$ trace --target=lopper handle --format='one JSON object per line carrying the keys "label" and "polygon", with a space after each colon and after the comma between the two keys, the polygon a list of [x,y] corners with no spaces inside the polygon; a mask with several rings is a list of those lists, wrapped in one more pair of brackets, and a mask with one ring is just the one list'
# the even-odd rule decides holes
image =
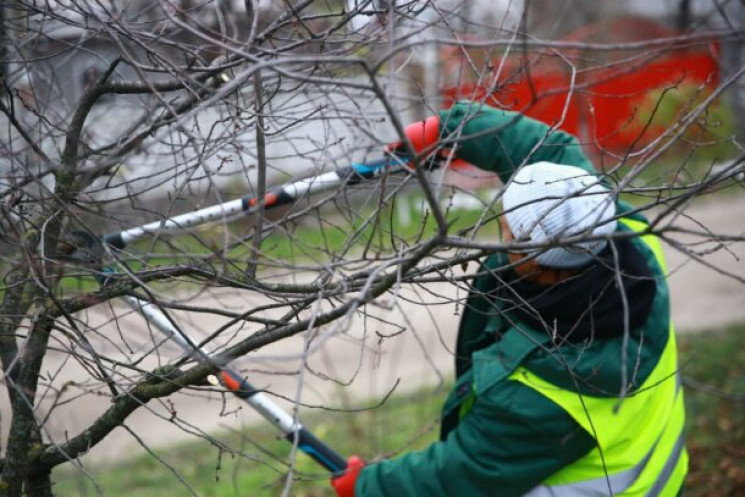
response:
{"label": "lopper handle", "polygon": [[347,468],[346,460],[335,451],[296,421],[288,414],[269,399],[262,391],[257,389],[239,374],[229,369],[224,369],[220,375],[221,383],[235,395],[248,403],[253,407],[266,419],[272,423],[285,434],[285,439],[292,443],[297,440],[298,448],[332,473],[337,474],[344,472]]}
{"label": "lopper handle", "polygon": [[[335,475],[343,473],[347,468],[347,462],[339,454],[304,427],[301,427],[297,432],[297,438],[298,448],[315,460],[315,461]],[[295,433],[289,433],[284,437],[293,444],[295,441]]]}
{"label": "lopper handle", "polygon": [[[263,198],[264,207],[267,209],[290,204],[304,196],[324,191],[332,190],[344,184],[352,185],[376,178],[385,173],[411,172],[410,159],[404,156],[393,155],[367,163],[356,163],[308,178],[292,181],[268,190]],[[217,205],[163,219],[119,232],[106,235],[102,238],[105,244],[118,249],[123,249],[130,243],[148,235],[181,233],[184,229],[234,217],[235,216],[253,213],[260,200],[252,195],[246,196]]]}
{"label": "lopper handle", "polygon": [[[346,468],[346,461],[333,450],[306,429],[290,415],[276,404],[262,391],[257,389],[238,373],[228,368],[224,368],[220,374],[220,382],[236,396],[251,406],[268,421],[284,433],[286,439],[293,443],[297,440],[299,448],[325,468],[335,474],[343,472]],[[123,297],[128,305],[142,314],[153,325],[175,341],[186,351],[194,350],[193,346],[158,308],[149,303],[130,296]]]}

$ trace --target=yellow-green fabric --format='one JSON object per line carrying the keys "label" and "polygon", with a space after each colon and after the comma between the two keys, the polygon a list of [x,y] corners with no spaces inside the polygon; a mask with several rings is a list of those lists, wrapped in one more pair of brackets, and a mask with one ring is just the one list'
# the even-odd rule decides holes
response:
{"label": "yellow-green fabric", "polygon": [[[580,482],[595,482],[595,489],[610,486],[614,475],[636,470],[631,481],[625,484],[613,484],[613,496],[644,496],[649,495],[676,496],[687,471],[687,454],[682,444],[682,433],[684,421],[683,394],[679,384],[677,372],[677,355],[673,328],[671,323],[667,344],[652,373],[637,390],[616,398],[598,397],[558,387],[520,365],[509,378],[534,389],[564,409],[581,426],[596,439],[597,447],[580,459],[545,480],[544,485],[555,489]],[[651,235],[643,235],[642,239],[650,248],[663,270],[665,266],[659,241]],[[638,221],[623,219],[623,223],[636,232],[645,232],[647,225]],[[563,492],[555,491],[557,495],[577,495],[581,487],[576,486]]]}

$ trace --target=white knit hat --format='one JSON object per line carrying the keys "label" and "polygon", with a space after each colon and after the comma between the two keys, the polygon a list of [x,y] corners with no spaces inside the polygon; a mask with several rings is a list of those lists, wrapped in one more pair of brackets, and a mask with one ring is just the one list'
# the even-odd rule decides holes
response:
{"label": "white knit hat", "polygon": [[[601,184],[597,178],[579,167],[543,162],[539,162],[521,168],[514,176],[503,193],[503,206],[507,223],[516,240],[540,243],[548,243],[560,238],[586,234],[594,236],[610,235],[616,228],[614,199],[608,189]],[[576,268],[588,264],[607,244],[607,240],[598,239],[546,249],[542,248],[527,250],[529,254],[537,253],[536,259],[539,265],[556,268]]]}

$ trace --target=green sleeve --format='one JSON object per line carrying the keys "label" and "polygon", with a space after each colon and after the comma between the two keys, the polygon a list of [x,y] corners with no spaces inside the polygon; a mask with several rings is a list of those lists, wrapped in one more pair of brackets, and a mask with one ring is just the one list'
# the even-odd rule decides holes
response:
{"label": "green sleeve", "polygon": [[521,165],[543,161],[578,166],[594,174],[595,170],[591,161],[585,156],[579,143],[575,137],[562,131],[551,129],[548,125],[518,113],[496,109],[480,103],[468,101],[459,101],[451,109],[440,112],[440,133],[446,145],[451,148],[457,144],[456,156],[465,160],[482,169],[497,173],[503,182],[507,182],[511,176]]}
{"label": "green sleeve", "polygon": [[[440,112],[440,134],[446,146],[450,148],[455,147],[457,157],[463,159],[484,170],[495,172],[505,184],[521,165],[544,161],[580,167],[593,174],[597,173],[592,162],[584,153],[576,137],[558,129],[553,129],[544,123],[516,112],[501,110],[477,102],[462,100],[453,105],[451,109]],[[647,223],[643,214],[634,211],[633,206],[619,200],[618,205],[618,213]]]}
{"label": "green sleeve", "polygon": [[417,496],[442,497],[455,495],[480,496],[495,495],[495,488],[502,497],[522,495],[545,480],[549,476],[588,453],[594,446],[594,440],[565,411],[533,390],[517,382],[504,380],[477,399],[472,408],[445,440],[433,444],[424,451],[409,453],[399,458],[369,465],[360,474],[355,489],[355,497],[396,497]]}

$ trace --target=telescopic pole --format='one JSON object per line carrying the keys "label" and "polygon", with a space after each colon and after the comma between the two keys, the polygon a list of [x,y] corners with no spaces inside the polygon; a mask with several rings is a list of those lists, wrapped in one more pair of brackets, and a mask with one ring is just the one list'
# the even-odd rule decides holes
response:
{"label": "telescopic pole", "polygon": [[[408,159],[393,155],[370,163],[360,164],[356,163],[320,175],[291,182],[269,190],[264,196],[264,208],[267,209],[292,203],[303,196],[333,189],[345,184],[350,185],[378,177],[387,172],[391,174],[410,170],[410,163]],[[105,244],[120,249],[135,241],[152,234],[172,234],[181,232],[185,229],[220,220],[232,218],[237,215],[248,215],[258,207],[259,201],[257,197],[250,195],[220,204],[135,227],[116,233],[105,235],[103,240]]]}

